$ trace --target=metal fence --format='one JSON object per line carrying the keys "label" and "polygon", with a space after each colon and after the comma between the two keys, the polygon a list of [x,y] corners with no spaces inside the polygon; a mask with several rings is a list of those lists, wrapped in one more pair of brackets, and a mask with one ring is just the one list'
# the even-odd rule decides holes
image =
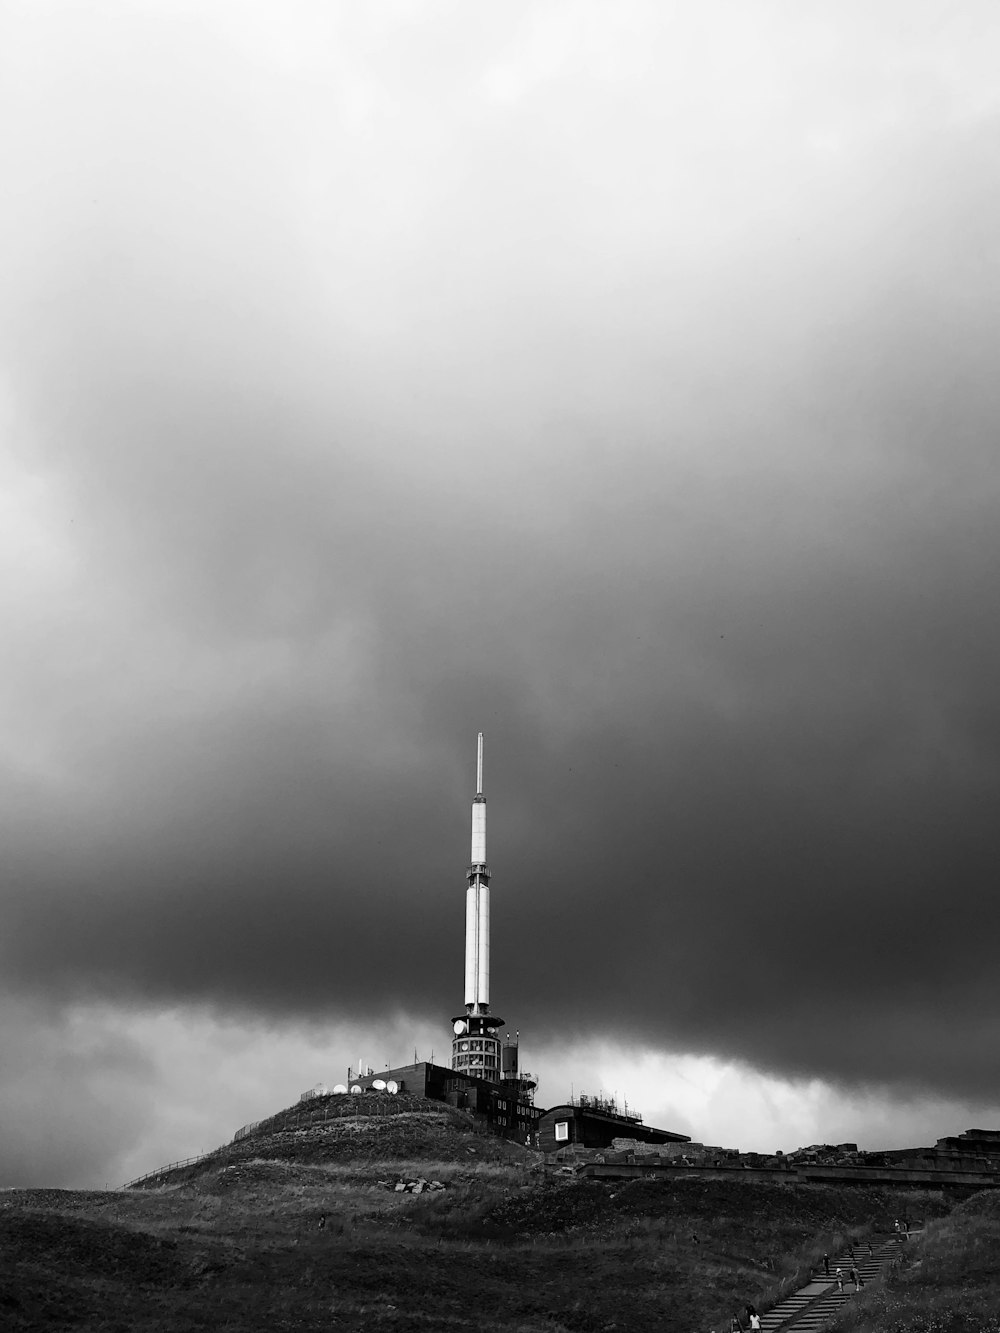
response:
{"label": "metal fence", "polygon": [[211,1152],[174,1162],[140,1176],[128,1182],[119,1188],[126,1189],[131,1188],[143,1182],[163,1175],[172,1170],[195,1164],[215,1155],[220,1150],[216,1149]]}

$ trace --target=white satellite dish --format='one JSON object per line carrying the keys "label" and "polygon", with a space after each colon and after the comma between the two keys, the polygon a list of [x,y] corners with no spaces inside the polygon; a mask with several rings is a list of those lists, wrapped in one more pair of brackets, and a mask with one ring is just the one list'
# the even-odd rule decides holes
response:
{"label": "white satellite dish", "polygon": [[468,1029],[467,1021],[459,1019],[454,1022],[454,1032],[458,1035],[465,1033]]}
{"label": "white satellite dish", "polygon": [[350,1089],[351,1094],[361,1094],[362,1090],[361,1086],[357,1084],[353,1084]]}
{"label": "white satellite dish", "polygon": [[386,1084],[386,1090],[391,1094],[396,1094],[398,1091],[398,1083],[394,1080],[389,1080]]}
{"label": "white satellite dish", "polygon": [[386,1089],[386,1082],[381,1079],[375,1079],[371,1085],[374,1090],[382,1091]]}
{"label": "white satellite dish", "polygon": [[333,1091],[334,1094],[346,1094],[348,1090],[346,1085],[338,1083],[334,1086]]}

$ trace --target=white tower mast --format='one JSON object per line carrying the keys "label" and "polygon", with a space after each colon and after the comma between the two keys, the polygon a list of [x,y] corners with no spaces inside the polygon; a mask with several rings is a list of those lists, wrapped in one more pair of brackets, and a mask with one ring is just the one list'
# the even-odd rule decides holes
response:
{"label": "white tower mast", "polygon": [[501,1044],[495,1033],[503,1024],[503,1020],[489,1013],[490,959],[490,874],[486,857],[486,801],[483,791],[483,733],[478,733],[476,790],[472,806],[471,861],[467,870],[465,960],[465,1014],[454,1020],[453,1067],[493,1082],[499,1082],[501,1074]]}
{"label": "white tower mast", "polygon": [[477,786],[472,808],[471,863],[469,867],[466,907],[465,1003],[471,1013],[487,1013],[489,1006],[489,872],[486,859],[486,801],[483,792],[483,734],[479,732],[477,756]]}

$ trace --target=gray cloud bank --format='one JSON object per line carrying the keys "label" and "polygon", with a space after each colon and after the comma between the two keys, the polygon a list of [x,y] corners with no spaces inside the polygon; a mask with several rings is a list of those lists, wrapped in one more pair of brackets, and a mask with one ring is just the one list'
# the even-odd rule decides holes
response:
{"label": "gray cloud bank", "polygon": [[395,1012],[446,1018],[460,1003],[464,867],[476,730],[486,731],[496,1008],[542,1041],[563,1031],[736,1056],[782,1073],[990,1094],[998,1026],[995,813],[999,805],[997,117],[980,48],[996,49],[985,7],[981,39],[930,6],[903,47],[849,6],[835,28],[763,5],[751,45],[700,20],[619,7],[110,10],[85,23],[72,7],[25,8],[10,20],[4,153],[19,188],[2,226],[5,618],[0,828],[6,870],[0,960],[9,984],[53,997],[218,1004],[219,1008],[314,1017]]}

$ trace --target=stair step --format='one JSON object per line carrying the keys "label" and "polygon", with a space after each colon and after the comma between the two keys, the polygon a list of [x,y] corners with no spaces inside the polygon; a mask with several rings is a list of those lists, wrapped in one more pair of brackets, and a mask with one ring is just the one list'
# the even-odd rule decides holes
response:
{"label": "stair step", "polygon": [[[761,1318],[762,1333],[775,1333],[785,1325],[791,1323],[790,1333],[817,1333],[857,1290],[848,1275],[850,1268],[854,1267],[861,1277],[861,1289],[881,1276],[899,1253],[903,1242],[902,1237],[893,1236],[872,1245],[871,1255],[867,1251],[867,1242],[856,1250],[854,1260],[848,1253],[831,1258],[829,1275],[821,1269],[813,1273],[811,1281],[831,1284],[823,1291],[811,1293],[795,1292],[787,1296]],[[843,1291],[837,1289],[835,1275],[837,1268],[841,1270],[844,1286]]]}

